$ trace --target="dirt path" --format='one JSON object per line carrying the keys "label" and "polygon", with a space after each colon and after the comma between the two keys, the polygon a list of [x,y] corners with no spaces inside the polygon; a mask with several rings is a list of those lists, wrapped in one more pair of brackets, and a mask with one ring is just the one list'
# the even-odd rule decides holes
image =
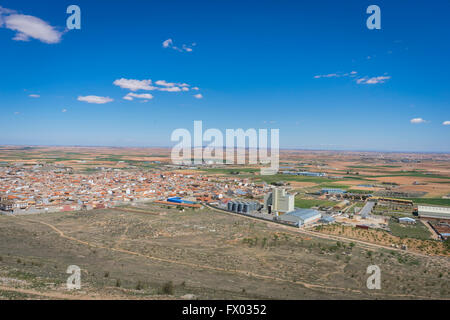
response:
{"label": "dirt path", "polygon": [[439,236],[434,229],[433,229],[428,221],[423,221],[423,224],[427,227],[431,234],[433,239],[438,240],[440,240],[440,237]]}
{"label": "dirt path", "polygon": [[126,235],[129,229],[129,225],[127,225],[123,233],[117,241],[115,245],[115,248],[119,248],[120,244],[126,239]]}
{"label": "dirt path", "polygon": [[[333,291],[337,291],[360,294],[364,294],[361,290],[339,287],[322,285],[309,283],[302,281],[297,281],[264,275],[258,274],[253,272],[240,270],[233,270],[201,264],[192,263],[162,258],[148,255],[124,249],[108,247],[74,238],[65,234],[64,232],[53,225],[45,222],[21,218],[22,220],[34,223],[39,223],[47,226],[56,232],[62,238],[88,246],[122,253],[141,257],[155,261],[191,267],[197,269],[201,269],[234,274],[257,278],[257,279],[268,280],[287,283],[300,285],[308,289],[315,290],[320,292],[332,290]],[[429,299],[432,297],[426,296],[399,294],[391,294],[371,292],[370,296],[385,296],[403,298],[409,297],[410,298]]]}
{"label": "dirt path", "polygon": [[117,208],[110,208],[110,210],[113,210],[123,212],[139,213],[153,215],[159,215],[159,213],[155,213],[142,210],[137,209],[123,208],[119,208],[115,207]]}
{"label": "dirt path", "polygon": [[42,292],[34,290],[21,288],[8,287],[0,285],[0,290],[12,292],[22,293],[23,294],[34,295],[51,299],[75,300],[102,300],[121,299],[117,297],[107,296],[96,297],[84,294],[73,294],[75,295],[60,293],[62,292],[50,291]]}

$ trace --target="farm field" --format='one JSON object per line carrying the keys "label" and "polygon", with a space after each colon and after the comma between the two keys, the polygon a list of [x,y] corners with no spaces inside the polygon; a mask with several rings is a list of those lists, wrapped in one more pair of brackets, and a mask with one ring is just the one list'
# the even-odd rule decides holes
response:
{"label": "farm field", "polygon": [[395,222],[391,220],[389,223],[389,227],[393,235],[402,238],[408,237],[426,240],[431,238],[431,234],[427,227],[419,219],[415,225],[406,225]]}

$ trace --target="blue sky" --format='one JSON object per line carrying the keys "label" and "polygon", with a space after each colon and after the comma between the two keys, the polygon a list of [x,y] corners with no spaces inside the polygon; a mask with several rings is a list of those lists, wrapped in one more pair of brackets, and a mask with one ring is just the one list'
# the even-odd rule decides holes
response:
{"label": "blue sky", "polygon": [[[193,120],[202,120],[204,128],[280,128],[280,147],[285,148],[450,152],[450,125],[443,124],[450,119],[450,29],[448,25],[450,6],[449,1],[363,1],[252,1],[215,0],[203,1],[149,1],[139,0],[117,1],[96,0],[82,1],[43,1],[1,0],[0,5],[0,59],[0,110],[2,117],[0,144],[144,146],[171,146],[170,135],[177,128],[193,129]],[[76,3],[81,9],[81,30],[66,30],[66,7]],[[381,30],[368,30],[366,9],[371,3],[381,7]]]}

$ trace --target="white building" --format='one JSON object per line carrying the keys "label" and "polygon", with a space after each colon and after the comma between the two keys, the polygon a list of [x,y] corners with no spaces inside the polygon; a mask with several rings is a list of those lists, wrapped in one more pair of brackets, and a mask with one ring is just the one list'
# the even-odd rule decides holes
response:
{"label": "white building", "polygon": [[264,196],[264,203],[265,209],[270,212],[279,213],[284,213],[293,211],[294,209],[295,195],[287,193],[285,189],[280,188],[276,188],[270,193]]}
{"label": "white building", "polygon": [[418,214],[420,218],[424,218],[443,219],[450,219],[450,208],[448,207],[425,206],[424,206],[418,206]]}

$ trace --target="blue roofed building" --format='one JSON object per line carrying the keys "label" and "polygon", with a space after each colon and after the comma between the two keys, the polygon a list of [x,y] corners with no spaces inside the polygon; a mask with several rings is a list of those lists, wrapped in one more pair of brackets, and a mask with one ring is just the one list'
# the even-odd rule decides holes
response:
{"label": "blue roofed building", "polygon": [[297,226],[299,227],[306,224],[311,223],[320,219],[322,214],[318,211],[313,209],[298,209],[293,211],[292,211],[276,217],[276,220],[285,223]]}
{"label": "blue roofed building", "polygon": [[342,189],[334,188],[322,188],[321,191],[322,194],[341,194],[346,193],[346,191]]}
{"label": "blue roofed building", "polygon": [[335,218],[331,216],[327,215],[325,215],[320,218],[319,222],[327,224],[330,224],[335,222]]}
{"label": "blue roofed building", "polygon": [[412,218],[408,217],[401,217],[399,218],[398,219],[399,223],[408,224],[415,224],[416,222],[416,220]]}

